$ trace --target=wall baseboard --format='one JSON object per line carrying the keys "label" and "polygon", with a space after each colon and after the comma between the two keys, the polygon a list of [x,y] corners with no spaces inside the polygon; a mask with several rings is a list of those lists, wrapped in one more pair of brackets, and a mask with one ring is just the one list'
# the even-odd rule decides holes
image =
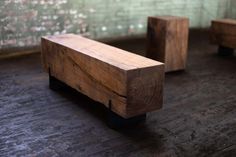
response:
{"label": "wall baseboard", "polygon": [[18,51],[4,53],[0,53],[0,59],[4,59],[18,57],[26,55],[28,55],[36,53],[40,53],[40,50],[38,49],[31,49],[33,50]]}

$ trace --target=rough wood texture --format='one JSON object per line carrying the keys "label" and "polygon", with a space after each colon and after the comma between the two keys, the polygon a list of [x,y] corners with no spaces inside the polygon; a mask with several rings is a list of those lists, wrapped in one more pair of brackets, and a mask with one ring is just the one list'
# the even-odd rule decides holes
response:
{"label": "rough wood texture", "polygon": [[164,68],[164,64],[138,55],[91,40],[72,34],[66,34],[68,35],[63,35],[47,37],[42,37],[42,55],[44,68],[48,71],[50,68],[50,74],[80,92],[99,102],[103,103],[108,108],[111,102],[111,110],[125,118],[128,118],[158,109],[162,108],[163,94]]}
{"label": "rough wood texture", "polygon": [[[207,32],[198,31],[190,32],[190,43],[188,67],[190,71],[186,73],[170,73],[166,75],[165,82],[165,92],[163,109],[148,114],[145,124],[132,128],[121,131],[113,130],[107,127],[105,120],[106,109],[100,104],[92,100],[73,90],[63,90],[56,92],[48,89],[48,75],[42,71],[39,54],[4,60],[0,60],[0,154],[1,157],[236,157],[236,88],[235,84],[236,76],[236,56],[225,58],[217,57],[214,52],[216,46],[209,45]],[[127,50],[141,54],[145,52],[145,39],[117,42],[111,44]]]}
{"label": "rough wood texture", "polygon": [[160,61],[165,63],[165,71],[167,72],[180,70],[184,70],[186,66],[187,54],[188,44],[189,24],[189,20],[186,18],[170,16],[161,16],[157,17],[149,17],[148,19],[147,42],[147,57]]}
{"label": "rough wood texture", "polygon": [[217,44],[217,45],[226,47],[236,49],[236,20],[230,19],[221,19],[217,20],[213,20],[212,22],[211,29],[211,41],[213,44]]}

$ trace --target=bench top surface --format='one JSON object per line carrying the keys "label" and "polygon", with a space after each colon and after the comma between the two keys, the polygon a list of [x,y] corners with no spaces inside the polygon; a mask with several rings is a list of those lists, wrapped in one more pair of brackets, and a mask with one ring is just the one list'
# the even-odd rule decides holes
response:
{"label": "bench top surface", "polygon": [[220,23],[229,24],[236,25],[236,20],[234,19],[219,19],[218,20],[214,20],[212,21],[216,23]]}
{"label": "bench top surface", "polygon": [[48,40],[52,42],[76,51],[76,52],[85,54],[86,55],[97,59],[124,70],[131,70],[141,68],[156,66],[164,64],[163,63],[153,60],[149,59],[145,57],[128,52],[99,42],[85,38],[81,36],[73,34],[63,34],[65,35],[60,35],[43,37],[41,38]]}

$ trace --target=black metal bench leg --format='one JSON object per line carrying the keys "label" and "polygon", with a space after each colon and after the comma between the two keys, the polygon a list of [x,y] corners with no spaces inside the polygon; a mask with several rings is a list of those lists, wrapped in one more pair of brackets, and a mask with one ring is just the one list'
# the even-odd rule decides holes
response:
{"label": "black metal bench leg", "polygon": [[221,56],[229,56],[233,55],[234,51],[234,50],[235,49],[222,46],[219,46],[218,50],[218,54]]}
{"label": "black metal bench leg", "polygon": [[49,74],[49,88],[53,90],[58,90],[65,89],[66,88],[66,84],[57,79]]}
{"label": "black metal bench leg", "polygon": [[126,119],[118,115],[109,109],[108,108],[107,119],[107,123],[110,128],[115,129],[119,129],[131,127],[135,126],[143,122],[145,122],[146,118],[146,114],[141,115]]}

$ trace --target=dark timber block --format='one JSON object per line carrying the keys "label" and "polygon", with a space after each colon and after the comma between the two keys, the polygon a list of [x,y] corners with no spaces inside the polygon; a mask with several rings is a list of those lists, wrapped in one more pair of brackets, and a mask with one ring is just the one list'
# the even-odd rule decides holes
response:
{"label": "dark timber block", "polygon": [[223,46],[219,46],[218,50],[218,54],[221,56],[229,56],[233,55],[234,51],[234,49],[232,48],[227,47]]}
{"label": "dark timber block", "polygon": [[107,124],[110,128],[115,129],[120,129],[133,127],[144,122],[145,122],[146,118],[146,114],[141,115],[130,118],[127,119],[120,116],[108,109],[107,118]]}
{"label": "dark timber block", "polygon": [[[217,20],[213,20],[211,26],[211,37],[210,35],[211,43],[220,46],[219,51],[220,49],[220,53],[223,52],[223,55],[231,54],[233,50],[231,49],[236,49],[236,20],[234,19],[219,19]],[[225,50],[225,54],[224,52]]]}

